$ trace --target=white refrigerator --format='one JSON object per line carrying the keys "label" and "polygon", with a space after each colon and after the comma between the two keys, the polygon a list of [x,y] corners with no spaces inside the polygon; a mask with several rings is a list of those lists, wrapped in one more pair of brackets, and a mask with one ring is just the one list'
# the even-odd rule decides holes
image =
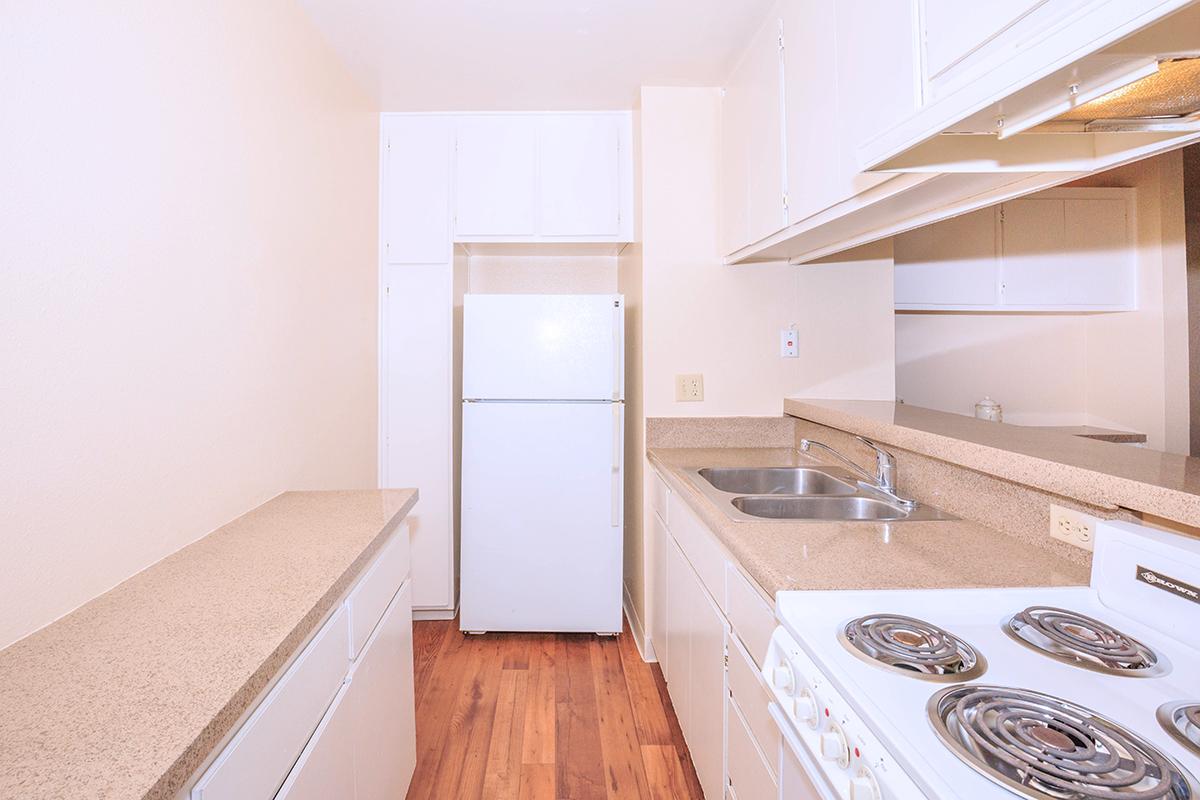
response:
{"label": "white refrigerator", "polygon": [[622,590],[624,409],[624,303],[621,295],[468,295],[464,298],[460,628],[467,632],[518,631],[619,633],[622,627]]}

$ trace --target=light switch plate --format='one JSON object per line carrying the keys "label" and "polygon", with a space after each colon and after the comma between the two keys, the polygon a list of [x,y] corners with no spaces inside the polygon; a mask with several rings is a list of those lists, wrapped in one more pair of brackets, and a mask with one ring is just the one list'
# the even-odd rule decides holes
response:
{"label": "light switch plate", "polygon": [[703,374],[680,374],[675,376],[675,402],[695,402],[704,400]]}

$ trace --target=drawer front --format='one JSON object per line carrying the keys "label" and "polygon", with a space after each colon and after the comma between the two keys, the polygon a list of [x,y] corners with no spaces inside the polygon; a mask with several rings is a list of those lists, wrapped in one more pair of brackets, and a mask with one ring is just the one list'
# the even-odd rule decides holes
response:
{"label": "drawer front", "polygon": [[346,600],[350,623],[349,640],[349,659],[356,659],[410,571],[409,535],[407,523],[402,523],[383,548]]}
{"label": "drawer front", "polygon": [[349,665],[346,652],[348,616],[344,607],[339,607],[253,713],[192,790],[192,800],[257,800],[273,796],[282,783],[343,684]]}
{"label": "drawer front", "polygon": [[757,666],[761,667],[766,655],[771,635],[776,625],[773,608],[743,574],[731,563],[727,569],[727,598],[726,611],[732,628],[746,648]]}
{"label": "drawer front", "polygon": [[708,592],[721,606],[725,597],[725,555],[715,537],[691,510],[673,493],[669,499],[670,521],[669,529]]}
{"label": "drawer front", "polygon": [[336,696],[328,712],[307,744],[274,800],[328,800],[332,798],[353,798],[355,793],[353,721],[347,697],[351,684],[347,684]]}
{"label": "drawer front", "polygon": [[779,798],[778,784],[765,758],[753,740],[744,716],[737,703],[731,699],[729,703],[727,746],[728,772],[731,787],[738,798]]}
{"label": "drawer front", "polygon": [[671,495],[671,489],[657,471],[651,471],[651,506],[665,525],[669,523],[669,499]]}
{"label": "drawer front", "polygon": [[[729,643],[728,682],[733,699],[737,702],[752,736],[763,753],[776,754],[782,741],[779,729],[770,715],[769,708],[772,698],[763,685],[758,667],[735,636],[730,636]],[[773,775],[777,766],[769,765]]]}

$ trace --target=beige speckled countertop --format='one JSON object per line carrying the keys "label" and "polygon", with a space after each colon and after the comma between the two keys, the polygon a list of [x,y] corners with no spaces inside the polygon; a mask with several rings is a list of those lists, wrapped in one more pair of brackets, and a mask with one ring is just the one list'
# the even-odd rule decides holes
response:
{"label": "beige speckled countertop", "polygon": [[418,499],[415,489],[284,493],[140,573],[49,626],[0,651],[0,798],[27,800],[74,798],[170,798],[178,791],[281,668],[307,639]]}
{"label": "beige speckled countertop", "polygon": [[714,532],[743,568],[768,594],[795,589],[878,589],[1080,585],[1089,582],[1088,568],[976,523],[960,521],[882,523],[866,522],[755,522],[731,520],[691,483],[684,469],[707,466],[786,466],[821,462],[789,448],[658,449],[649,450],[649,458],[666,476],[672,488]]}
{"label": "beige speckled countertop", "polygon": [[1200,526],[1200,459],[1142,448],[1135,448],[1027,427],[982,421],[975,418],[885,401],[786,399],[785,411],[788,415],[868,437],[890,445],[1008,480],[1105,508],[1126,508],[1192,526]]}

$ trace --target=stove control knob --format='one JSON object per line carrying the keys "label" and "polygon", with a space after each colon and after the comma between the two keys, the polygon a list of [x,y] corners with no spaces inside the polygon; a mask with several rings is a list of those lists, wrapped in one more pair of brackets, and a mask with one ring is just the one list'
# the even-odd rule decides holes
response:
{"label": "stove control knob", "polygon": [[808,687],[802,689],[795,701],[795,717],[813,730],[819,727],[821,721],[819,703],[816,697]]}
{"label": "stove control knob", "polygon": [[775,688],[786,694],[791,693],[795,687],[795,678],[793,669],[790,664],[785,659],[780,665],[773,668],[772,673],[772,683]]}
{"label": "stove control knob", "polygon": [[846,737],[841,727],[832,722],[828,730],[820,736],[820,750],[822,757],[838,764],[843,769],[848,767],[850,762],[850,753]]}
{"label": "stove control knob", "polygon": [[849,795],[851,800],[881,800],[882,794],[877,781],[871,772],[864,767],[858,773],[851,781]]}

